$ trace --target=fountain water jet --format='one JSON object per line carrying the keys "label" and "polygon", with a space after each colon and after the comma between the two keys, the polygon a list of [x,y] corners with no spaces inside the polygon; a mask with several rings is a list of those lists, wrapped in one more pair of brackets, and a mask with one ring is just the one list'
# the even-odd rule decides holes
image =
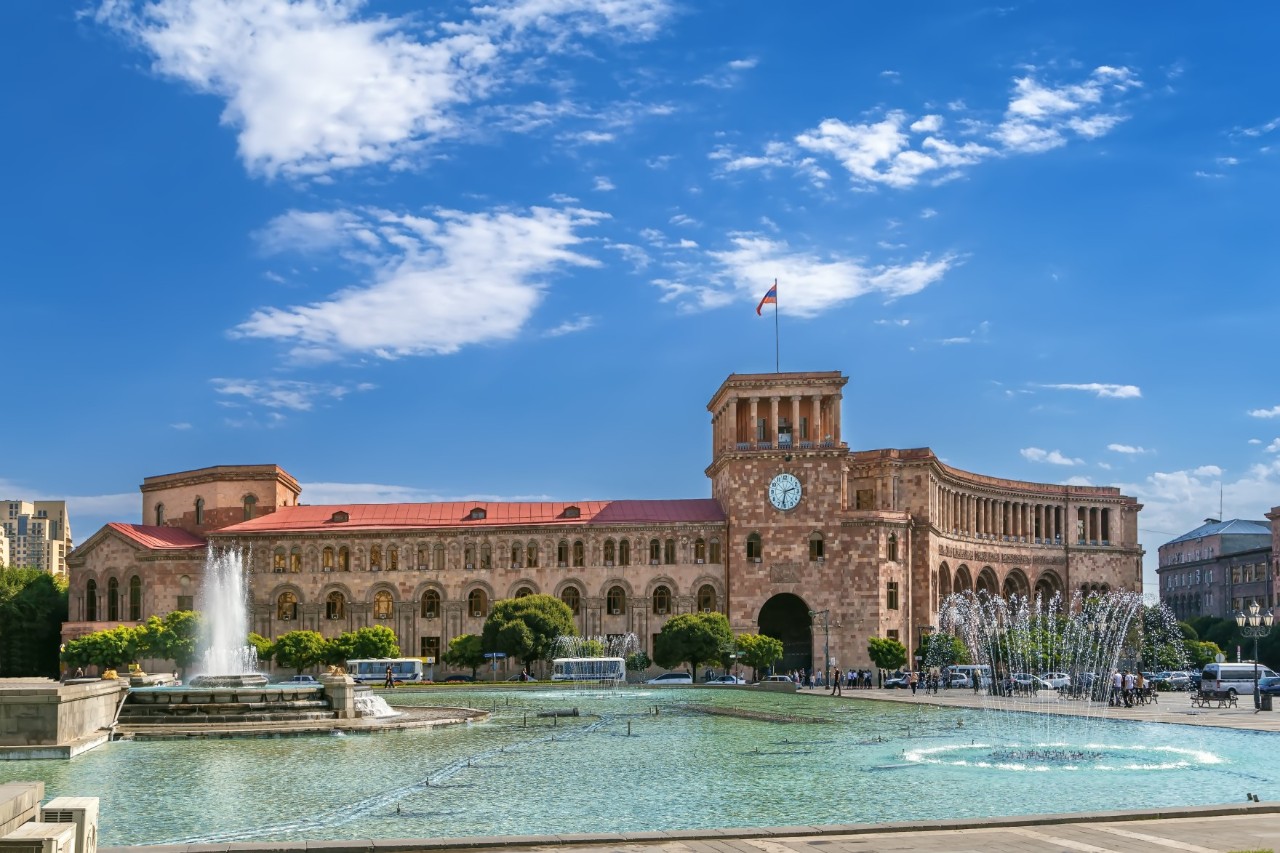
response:
{"label": "fountain water jet", "polygon": [[219,549],[210,546],[206,558],[201,600],[201,607],[205,622],[205,629],[198,647],[196,669],[199,674],[189,680],[193,687],[237,687],[263,685],[269,680],[259,672],[256,648],[246,643],[249,631],[248,600],[244,554],[238,547]]}

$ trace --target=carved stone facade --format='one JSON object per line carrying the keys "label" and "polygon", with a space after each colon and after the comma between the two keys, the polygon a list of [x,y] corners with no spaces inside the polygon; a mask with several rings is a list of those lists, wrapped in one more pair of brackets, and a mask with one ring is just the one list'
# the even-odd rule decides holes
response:
{"label": "carved stone facade", "polygon": [[183,590],[198,589],[204,545],[242,547],[250,556],[253,629],[269,638],[300,627],[329,635],[380,623],[396,631],[405,654],[438,655],[456,635],[479,632],[493,600],[527,593],[549,593],[572,603],[580,632],[591,635],[634,633],[646,650],[670,616],[705,608],[726,613],[736,631],[762,631],[784,639],[786,669],[820,666],[824,647],[844,667],[868,666],[867,639],[895,635],[913,654],[946,593],[968,589],[1024,594],[1141,588],[1141,549],[1137,543],[1138,502],[1113,488],[1046,485],[976,475],[943,465],[929,449],[850,451],[842,436],[841,403],[846,377],[837,372],[731,375],[712,398],[712,462],[706,470],[714,499],[533,504],[463,503],[307,507],[298,503],[298,484],[277,466],[227,466],[148,479],[143,485],[144,519],[163,525],[110,525],[75,551],[71,564],[71,637],[104,623],[101,601],[90,619],[86,585],[141,578],[143,617],[174,609]]}

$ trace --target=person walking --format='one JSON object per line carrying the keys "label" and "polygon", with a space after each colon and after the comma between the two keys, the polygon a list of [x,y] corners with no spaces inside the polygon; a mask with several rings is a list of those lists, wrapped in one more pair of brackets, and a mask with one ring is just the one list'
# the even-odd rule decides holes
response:
{"label": "person walking", "polygon": [[972,689],[974,696],[978,695],[979,691],[980,681],[978,671],[979,670],[975,669],[970,672],[971,677]]}
{"label": "person walking", "polygon": [[385,672],[384,688],[394,688],[394,674],[392,666],[388,665]]}
{"label": "person walking", "polygon": [[841,685],[841,671],[838,665],[833,666],[833,676],[831,680],[831,695],[836,696],[842,696]]}
{"label": "person walking", "polygon": [[917,672],[913,670],[908,674],[908,681],[913,697],[916,695],[919,677]]}

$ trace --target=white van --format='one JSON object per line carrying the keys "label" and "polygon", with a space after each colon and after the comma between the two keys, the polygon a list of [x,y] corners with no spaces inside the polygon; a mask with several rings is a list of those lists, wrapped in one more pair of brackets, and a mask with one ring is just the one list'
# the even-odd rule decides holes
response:
{"label": "white van", "polygon": [[[1255,666],[1254,662],[1241,662],[1237,663],[1210,663],[1203,668],[1200,688],[1202,693],[1221,693],[1231,695],[1252,695],[1254,686]],[[1258,678],[1273,677],[1277,674],[1268,667],[1259,663],[1255,672]]]}
{"label": "white van", "polygon": [[955,664],[946,668],[948,683],[954,687],[957,676],[961,676],[965,679],[964,684],[971,687],[974,671],[978,673],[980,688],[989,688],[991,684],[991,671],[989,665],[965,665]]}

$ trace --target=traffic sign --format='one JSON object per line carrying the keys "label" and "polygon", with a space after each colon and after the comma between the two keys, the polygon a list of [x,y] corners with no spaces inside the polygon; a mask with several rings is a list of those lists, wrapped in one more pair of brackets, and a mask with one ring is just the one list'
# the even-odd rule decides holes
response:
{"label": "traffic sign", "polygon": [[489,653],[484,653],[484,659],[499,659],[507,657],[506,653],[502,652],[493,652]]}

